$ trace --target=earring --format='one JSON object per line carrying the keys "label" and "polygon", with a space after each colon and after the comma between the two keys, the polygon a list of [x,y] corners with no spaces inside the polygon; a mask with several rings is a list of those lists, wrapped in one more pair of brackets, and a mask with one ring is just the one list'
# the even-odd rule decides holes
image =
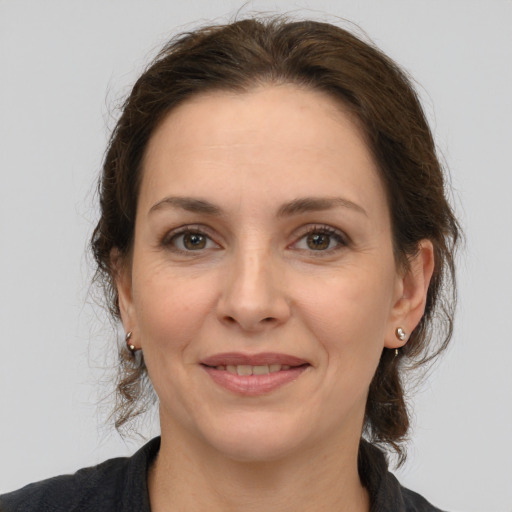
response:
{"label": "earring", "polygon": [[395,348],[395,359],[399,354],[399,349],[397,348]]}
{"label": "earring", "polygon": [[402,327],[398,327],[395,332],[396,337],[401,341],[405,340],[406,338],[406,333],[403,329]]}
{"label": "earring", "polygon": [[125,341],[129,350],[133,353],[136,351],[136,347],[130,341],[130,340],[132,337],[132,331],[130,331],[126,333],[125,337]]}

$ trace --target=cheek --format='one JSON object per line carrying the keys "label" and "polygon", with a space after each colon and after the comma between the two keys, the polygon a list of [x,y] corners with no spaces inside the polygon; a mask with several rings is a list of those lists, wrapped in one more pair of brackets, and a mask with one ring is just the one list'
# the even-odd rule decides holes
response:
{"label": "cheek", "polygon": [[167,269],[158,269],[148,266],[139,267],[145,270],[134,276],[133,284],[134,292],[134,306],[137,313],[137,326],[149,376],[161,403],[173,410],[178,415],[183,415],[186,410],[194,407],[188,394],[181,391],[190,389],[188,370],[195,361],[194,343],[200,336],[209,312],[212,308],[214,287],[204,276],[200,279],[189,275],[185,278]]}
{"label": "cheek", "polygon": [[189,274],[185,277],[181,273],[172,271],[164,266],[160,268],[141,265],[142,271],[134,275],[133,285],[134,301],[134,307],[137,313],[137,321],[140,332],[142,348],[157,353],[159,357],[163,357],[170,352],[181,350],[191,341],[197,331],[201,329],[201,325],[212,307],[214,286],[205,275],[194,276]]}
{"label": "cheek", "polygon": [[347,372],[347,368],[357,371],[374,370],[381,354],[388,325],[392,302],[393,286],[393,274],[374,267],[367,270],[347,267],[323,280],[311,280],[302,288],[300,309],[305,313],[303,319],[322,347],[328,360],[331,371]]}

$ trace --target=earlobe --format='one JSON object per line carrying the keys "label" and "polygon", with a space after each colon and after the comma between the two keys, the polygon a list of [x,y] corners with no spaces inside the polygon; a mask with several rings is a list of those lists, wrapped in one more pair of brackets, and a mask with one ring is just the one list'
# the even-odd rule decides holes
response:
{"label": "earlobe", "polygon": [[[419,323],[424,313],[429,285],[434,269],[434,249],[431,240],[422,240],[419,244],[417,252],[409,260],[409,266],[404,275],[400,277],[399,288],[400,292],[394,304],[387,336],[385,342],[385,347],[396,349],[406,344],[410,334]],[[406,333],[400,336],[396,333]]]}

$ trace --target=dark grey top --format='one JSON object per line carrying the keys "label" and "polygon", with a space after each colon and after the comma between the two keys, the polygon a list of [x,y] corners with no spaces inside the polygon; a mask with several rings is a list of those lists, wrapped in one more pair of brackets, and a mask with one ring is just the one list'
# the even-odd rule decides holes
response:
{"label": "dark grey top", "polygon": [[[150,512],[147,478],[148,469],[158,452],[161,438],[157,437],[145,445],[131,457],[111,459],[97,466],[81,469],[73,475],[64,475],[28,485],[19,490],[0,496],[0,512]],[[372,504],[371,512],[441,512],[416,493],[402,487],[397,480],[388,470],[386,458],[378,448],[362,440],[359,456],[359,470],[362,481],[369,491]]]}

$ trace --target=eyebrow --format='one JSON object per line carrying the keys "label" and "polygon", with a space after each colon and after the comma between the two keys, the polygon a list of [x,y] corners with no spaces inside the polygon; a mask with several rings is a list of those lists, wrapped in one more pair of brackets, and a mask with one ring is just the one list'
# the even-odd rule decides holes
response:
{"label": "eyebrow", "polygon": [[347,199],[339,197],[328,197],[324,198],[310,197],[305,197],[294,200],[280,207],[278,211],[278,216],[285,217],[309,212],[322,211],[328,210],[337,207],[342,207],[351,209],[368,217],[368,215],[364,208],[357,204]]}
{"label": "eyebrow", "polygon": [[200,213],[209,215],[218,216],[223,213],[221,208],[207,201],[190,197],[181,197],[171,196],[163,199],[152,206],[149,211],[148,214],[166,207],[178,208],[195,213]]}
{"label": "eyebrow", "polygon": [[[307,197],[295,199],[283,205],[278,210],[277,217],[287,217],[301,214],[309,212],[323,211],[338,207],[344,207],[363,214],[367,216],[367,212],[359,205],[347,199],[339,197]],[[220,216],[224,213],[221,208],[208,201],[191,197],[169,196],[154,204],[150,209],[148,214],[167,207],[182,209],[194,213],[200,213],[215,216]]]}

